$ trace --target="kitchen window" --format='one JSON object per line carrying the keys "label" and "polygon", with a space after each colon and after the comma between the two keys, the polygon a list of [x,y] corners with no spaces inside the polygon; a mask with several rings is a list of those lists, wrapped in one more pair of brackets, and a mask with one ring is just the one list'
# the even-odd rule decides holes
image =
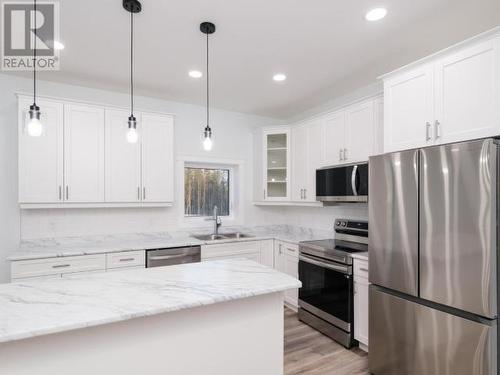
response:
{"label": "kitchen window", "polygon": [[218,207],[219,216],[231,216],[232,204],[231,177],[232,171],[230,168],[207,168],[187,166],[184,169],[184,211],[185,217],[203,217],[212,216],[214,206]]}

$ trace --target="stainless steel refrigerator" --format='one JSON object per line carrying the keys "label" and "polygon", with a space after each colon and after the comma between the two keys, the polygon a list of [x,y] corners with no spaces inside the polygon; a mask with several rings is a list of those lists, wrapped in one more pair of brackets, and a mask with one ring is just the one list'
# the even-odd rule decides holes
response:
{"label": "stainless steel refrigerator", "polygon": [[371,373],[377,375],[498,375],[498,324],[497,320],[498,286],[498,206],[499,146],[496,140],[487,139],[382,155],[370,158],[369,181],[369,265],[371,282],[369,300],[369,365]]}

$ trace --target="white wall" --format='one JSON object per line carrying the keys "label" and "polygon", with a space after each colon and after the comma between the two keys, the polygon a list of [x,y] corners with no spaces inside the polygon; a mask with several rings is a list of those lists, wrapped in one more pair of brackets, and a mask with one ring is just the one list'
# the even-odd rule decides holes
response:
{"label": "white wall", "polygon": [[[15,92],[31,93],[32,81],[28,79],[0,74],[0,127],[2,131],[0,138],[0,282],[8,279],[7,268],[4,260],[7,254],[15,250],[21,238],[29,238],[116,233],[167,231],[177,229],[179,225],[179,207],[163,208],[103,209],[79,209],[19,210],[17,202],[17,103]],[[243,185],[249,187],[244,191],[245,197],[243,224],[254,223],[264,224],[281,223],[283,211],[252,206],[252,130],[258,126],[279,124],[276,120],[226,111],[214,110],[212,114],[212,126],[214,133],[214,148],[209,154],[213,159],[244,160],[245,172]],[[205,108],[198,106],[143,97],[136,97],[136,109],[164,112],[175,114],[175,144],[176,156],[194,156],[206,161],[207,153],[202,148],[202,131],[205,125]],[[77,100],[128,107],[129,97],[126,93],[119,93],[48,82],[38,82],[39,95],[54,96]]]}

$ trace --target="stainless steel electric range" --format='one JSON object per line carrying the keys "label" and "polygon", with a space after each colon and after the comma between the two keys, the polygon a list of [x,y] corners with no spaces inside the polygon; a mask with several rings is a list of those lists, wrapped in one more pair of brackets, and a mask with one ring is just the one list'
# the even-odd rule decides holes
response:
{"label": "stainless steel electric range", "polygon": [[352,347],[355,343],[353,336],[353,261],[351,254],[357,252],[366,252],[368,248],[368,222],[343,219],[336,219],[335,224],[336,239],[303,242],[299,243],[299,278],[302,283],[302,287],[299,291],[299,319],[340,343],[347,348]]}

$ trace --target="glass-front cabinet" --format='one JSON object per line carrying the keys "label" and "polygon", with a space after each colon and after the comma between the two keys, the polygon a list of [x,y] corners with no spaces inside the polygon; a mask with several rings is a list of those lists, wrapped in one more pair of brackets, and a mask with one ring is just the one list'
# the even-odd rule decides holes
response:
{"label": "glass-front cabinet", "polygon": [[264,194],[265,200],[275,201],[285,200],[289,200],[290,196],[290,128],[285,129],[267,130],[264,133],[263,149],[264,153]]}

